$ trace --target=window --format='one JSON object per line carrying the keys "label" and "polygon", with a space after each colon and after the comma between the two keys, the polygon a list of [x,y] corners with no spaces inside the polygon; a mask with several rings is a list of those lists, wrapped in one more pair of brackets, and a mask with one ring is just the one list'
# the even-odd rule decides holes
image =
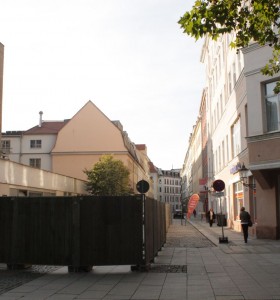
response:
{"label": "window", "polygon": [[32,167],[39,168],[41,168],[41,159],[39,158],[31,158],[29,161],[29,165]]}
{"label": "window", "polygon": [[243,190],[243,186],[241,182],[237,182],[236,184],[235,182],[233,186],[234,190],[234,216],[235,220],[237,220],[239,219],[239,215],[240,209],[243,205],[244,207],[244,199]]}
{"label": "window", "polygon": [[223,168],[225,165],[225,152],[224,141],[222,141],[222,162],[221,163]]}
{"label": "window", "polygon": [[233,75],[233,85],[235,85],[237,80],[236,71],[236,66],[234,62],[232,68],[233,73],[232,71]]}
{"label": "window", "polygon": [[231,128],[232,138],[232,151],[233,157],[237,156],[241,151],[241,138],[240,121],[240,117]]}
{"label": "window", "polygon": [[229,143],[228,134],[226,137],[226,163],[230,162],[229,161]]}
{"label": "window", "polygon": [[41,148],[42,143],[41,140],[30,140],[30,148]]}
{"label": "window", "polygon": [[7,153],[8,152],[9,154],[11,147],[11,145],[10,140],[2,140],[1,143],[1,147],[3,152]]}
{"label": "window", "polygon": [[267,130],[268,132],[280,130],[280,94],[275,95],[273,90],[276,85],[276,82],[272,82],[265,85],[265,100],[266,112],[267,126]]}
{"label": "window", "polygon": [[232,88],[232,79],[231,72],[229,72],[228,77],[228,88],[229,94],[231,94]]}
{"label": "window", "polygon": [[224,110],[223,103],[223,97],[221,92],[220,97],[220,115],[222,116]]}
{"label": "window", "polygon": [[222,170],[221,169],[221,149],[219,145],[218,150],[218,171]]}

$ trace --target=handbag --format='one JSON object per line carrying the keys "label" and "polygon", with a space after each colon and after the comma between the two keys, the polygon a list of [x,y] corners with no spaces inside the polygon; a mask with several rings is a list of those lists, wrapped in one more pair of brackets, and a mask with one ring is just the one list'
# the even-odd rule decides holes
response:
{"label": "handbag", "polygon": [[251,227],[252,227],[253,223],[252,224],[251,218],[248,222],[248,226]]}

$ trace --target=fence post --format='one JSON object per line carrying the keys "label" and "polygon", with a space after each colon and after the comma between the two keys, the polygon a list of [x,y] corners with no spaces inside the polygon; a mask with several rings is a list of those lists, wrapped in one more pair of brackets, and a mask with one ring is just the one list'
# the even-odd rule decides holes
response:
{"label": "fence post", "polygon": [[78,198],[74,198],[72,205],[72,232],[73,232],[72,239],[72,265],[68,267],[68,271],[71,272],[75,272],[79,271],[80,263],[80,202]]}

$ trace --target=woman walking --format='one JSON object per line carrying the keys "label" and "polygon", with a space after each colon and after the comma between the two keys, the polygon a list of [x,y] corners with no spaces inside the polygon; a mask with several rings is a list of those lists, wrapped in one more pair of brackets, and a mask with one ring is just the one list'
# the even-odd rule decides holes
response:
{"label": "woman walking", "polygon": [[240,215],[239,215],[241,222],[242,229],[244,238],[244,242],[247,243],[248,237],[248,231],[249,223],[251,220],[250,214],[246,211],[245,212],[245,207],[241,207],[240,211]]}
{"label": "woman walking", "polygon": [[210,208],[210,209],[207,213],[207,217],[210,227],[212,227],[212,225],[215,220],[216,216],[212,208]]}

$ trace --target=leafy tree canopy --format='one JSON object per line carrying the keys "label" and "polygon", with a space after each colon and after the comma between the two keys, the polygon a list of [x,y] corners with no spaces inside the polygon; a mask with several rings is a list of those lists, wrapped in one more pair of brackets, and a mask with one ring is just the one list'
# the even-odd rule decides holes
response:
{"label": "leafy tree canopy", "polygon": [[[280,53],[280,43],[279,39],[280,27],[280,0],[196,0],[191,10],[186,12],[179,22],[185,33],[195,38],[196,40],[207,35],[214,40],[226,33],[235,32],[235,40],[231,43],[231,47],[239,49],[248,46],[251,41],[257,42],[261,45],[269,44],[272,48],[273,52],[272,56],[265,67],[262,69],[262,73],[266,75],[272,76],[280,71],[279,59]],[[275,91],[279,93],[280,87],[279,81]]]}
{"label": "leafy tree canopy", "polygon": [[129,184],[129,175],[130,173],[128,169],[121,160],[114,159],[113,155],[103,155],[91,170],[86,170],[84,171],[88,178],[87,188],[90,193],[94,195],[105,196],[113,196],[126,195],[131,193],[131,188]]}

